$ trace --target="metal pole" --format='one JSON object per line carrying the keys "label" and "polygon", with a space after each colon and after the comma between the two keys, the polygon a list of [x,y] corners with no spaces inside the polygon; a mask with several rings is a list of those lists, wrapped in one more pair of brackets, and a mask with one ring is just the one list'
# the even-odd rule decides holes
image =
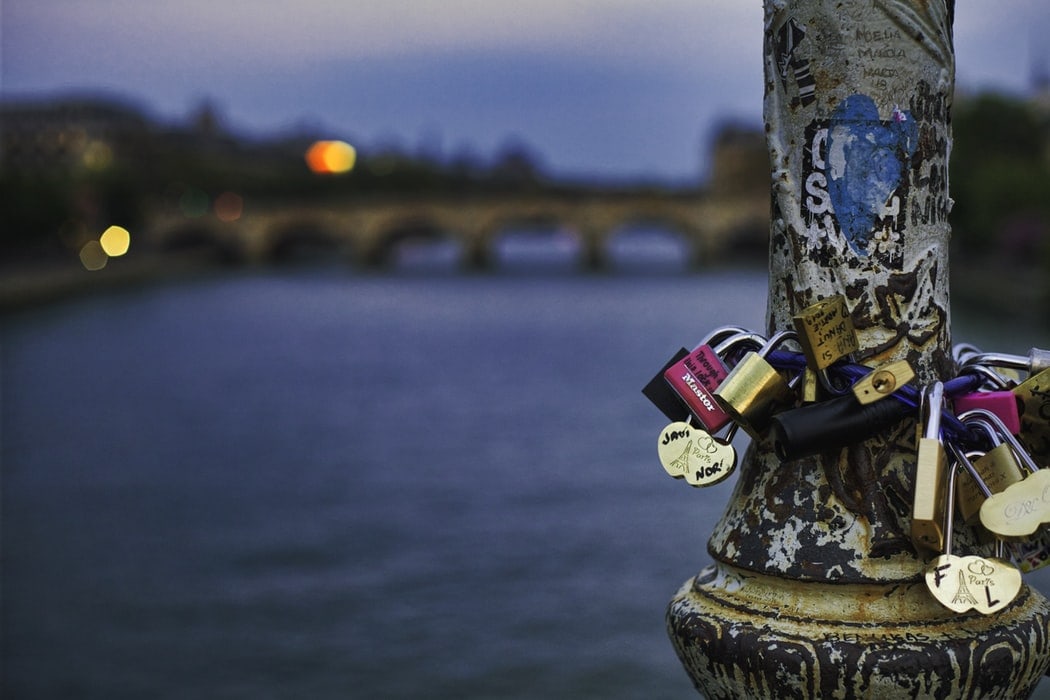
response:
{"label": "metal pole", "polygon": [[[743,459],[735,492],[707,547],[716,563],[685,584],[668,607],[668,626],[675,648],[698,689],[709,698],[891,698],[1028,697],[1050,664],[1050,604],[1027,586],[1011,606],[992,616],[952,614],[929,596],[921,579],[926,559],[910,542],[910,509],[915,467],[915,423],[907,421],[889,434],[815,456],[781,464],[768,441],[754,441]],[[765,116],[772,180],[768,331],[790,328],[792,315],[826,296],[845,296],[860,340],[859,360],[873,366],[889,360],[908,359],[923,384],[952,375],[948,281],[950,112],[954,85],[953,0],[765,0]],[[958,551],[976,545],[972,532],[954,538]]]}

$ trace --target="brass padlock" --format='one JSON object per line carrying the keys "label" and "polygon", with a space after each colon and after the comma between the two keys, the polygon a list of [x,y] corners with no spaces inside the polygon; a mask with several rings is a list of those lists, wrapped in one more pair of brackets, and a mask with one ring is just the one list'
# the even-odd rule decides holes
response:
{"label": "brass padlock", "polygon": [[989,496],[981,505],[980,514],[981,522],[987,529],[1003,538],[1028,538],[1050,522],[1050,469],[1040,468],[1020,442],[994,413],[983,409],[973,409],[960,414],[958,418],[965,424],[969,425],[976,421],[987,423],[1012,450],[1023,471],[1027,472],[1023,479],[1011,485],[1003,491]]}
{"label": "brass padlock", "polygon": [[793,323],[798,336],[798,341],[810,367],[818,371],[822,370],[859,349],[859,342],[844,297],[840,295],[835,295],[817,302],[793,316]]}
{"label": "brass padlock", "polygon": [[940,436],[941,413],[944,405],[943,384],[938,381],[924,389],[922,405],[922,435],[918,438],[916,469],[914,482],[911,533],[912,540],[917,548],[942,552],[944,545],[945,493],[947,463],[945,448]]}
{"label": "brass padlock", "polygon": [[724,379],[714,393],[720,404],[739,426],[755,439],[759,439],[769,426],[772,415],[779,408],[786,407],[794,402],[795,394],[785,377],[764,358],[767,354],[785,342],[798,339],[794,331],[781,331],[773,336],[759,349],[748,352]]}
{"label": "brass padlock", "polygon": [[956,502],[958,509],[967,525],[972,525],[977,520],[981,506],[989,495],[1001,492],[1011,485],[1023,479],[1025,474],[1009,444],[1005,443],[991,425],[983,421],[972,421],[966,425],[980,428],[987,434],[992,447],[985,452],[965,455],[975,471],[973,478],[964,480],[958,485]]}
{"label": "brass padlock", "polygon": [[[1021,572],[1005,558],[1003,542],[997,542],[995,557],[986,557],[977,555],[957,556],[952,551],[952,537],[954,526],[953,509],[949,508],[944,512],[942,553],[927,565],[924,578],[929,591],[940,604],[957,613],[973,610],[986,615],[999,611],[1011,603],[1020,592],[1022,581]],[[956,461],[949,469],[946,478],[947,499],[952,500],[955,494],[957,472],[960,465],[965,465],[968,471],[973,468],[961,451],[953,450]]]}
{"label": "brass padlock", "polygon": [[1037,462],[1045,466],[1050,466],[1050,369],[1046,369],[1032,375],[1012,390],[1019,399],[1021,404],[1019,437]]}
{"label": "brass padlock", "polygon": [[915,376],[914,370],[906,360],[897,360],[876,368],[853,384],[852,389],[854,395],[861,404],[869,404],[886,397],[899,389],[912,380]]}

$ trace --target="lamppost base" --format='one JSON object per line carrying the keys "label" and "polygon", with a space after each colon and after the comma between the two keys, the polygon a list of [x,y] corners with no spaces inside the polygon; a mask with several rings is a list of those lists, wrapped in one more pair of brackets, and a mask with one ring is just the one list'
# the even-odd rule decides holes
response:
{"label": "lamppost base", "polygon": [[852,584],[796,581],[748,572],[721,563],[705,569],[684,585],[670,603],[667,614],[668,630],[679,657],[698,690],[709,700],[752,698],[930,699],[999,698],[1014,700],[1030,696],[1050,664],[1050,601],[1025,584],[1015,600],[1000,612],[987,616],[974,612],[956,614],[936,603],[922,581]]}

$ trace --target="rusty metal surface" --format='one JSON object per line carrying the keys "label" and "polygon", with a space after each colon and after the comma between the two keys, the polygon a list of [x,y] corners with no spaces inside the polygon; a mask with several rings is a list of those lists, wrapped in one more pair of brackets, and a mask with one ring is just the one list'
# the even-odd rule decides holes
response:
{"label": "rusty metal surface", "polygon": [[865,584],[798,583],[781,578],[757,575],[722,565],[706,569],[683,586],[668,608],[668,628],[679,657],[699,691],[709,700],[749,698],[931,699],[1000,698],[1012,700],[1029,697],[1050,663],[1050,604],[1037,592],[1026,586],[1012,604],[996,616],[952,613],[936,604],[921,583]]}

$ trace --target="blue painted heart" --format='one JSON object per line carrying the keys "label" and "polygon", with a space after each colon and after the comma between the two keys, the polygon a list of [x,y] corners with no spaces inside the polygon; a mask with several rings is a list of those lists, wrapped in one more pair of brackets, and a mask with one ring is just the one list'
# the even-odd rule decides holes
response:
{"label": "blue painted heart", "polygon": [[827,144],[828,190],[837,222],[851,248],[859,255],[866,255],[874,224],[907,174],[908,164],[916,149],[918,138],[917,125],[908,112],[895,109],[889,121],[880,120],[877,107],[869,96],[858,94],[844,99],[835,109],[829,122]]}

